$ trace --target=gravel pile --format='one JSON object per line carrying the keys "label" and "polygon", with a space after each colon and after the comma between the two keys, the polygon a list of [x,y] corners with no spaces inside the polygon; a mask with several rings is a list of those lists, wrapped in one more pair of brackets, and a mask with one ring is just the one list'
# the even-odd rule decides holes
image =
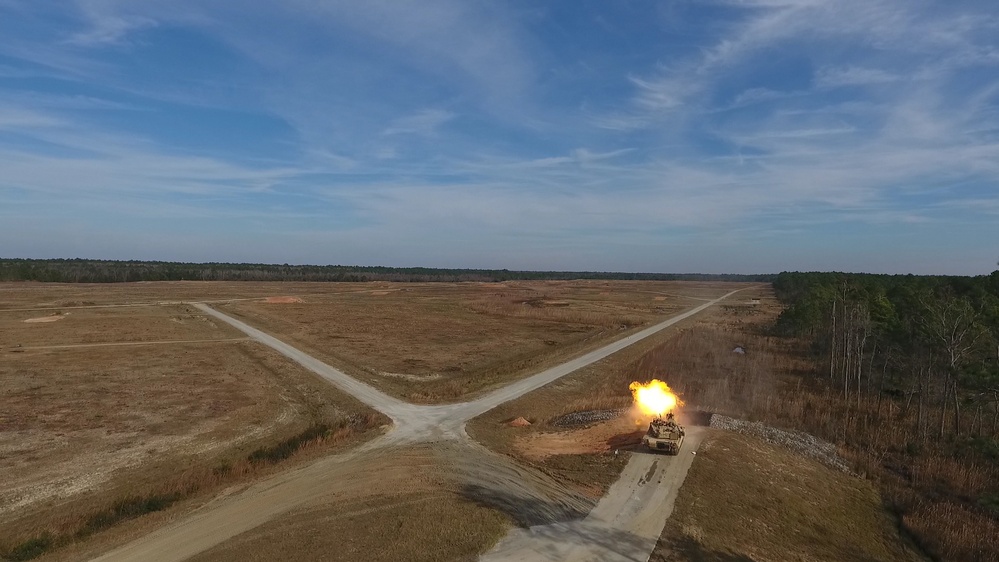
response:
{"label": "gravel pile", "polygon": [[783,430],[764,425],[758,422],[750,422],[714,414],[710,422],[710,427],[756,436],[771,444],[782,446],[806,457],[814,459],[832,468],[849,473],[850,471],[846,463],[838,456],[835,445],[803,432]]}
{"label": "gravel pile", "polygon": [[603,410],[595,410],[576,412],[563,415],[551,421],[551,425],[562,428],[583,426],[612,419],[618,417],[624,413],[627,409],[607,409]]}

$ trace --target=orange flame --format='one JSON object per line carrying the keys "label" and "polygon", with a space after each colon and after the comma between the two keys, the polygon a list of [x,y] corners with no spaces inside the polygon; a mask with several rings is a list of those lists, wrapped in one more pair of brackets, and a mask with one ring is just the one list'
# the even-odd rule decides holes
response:
{"label": "orange flame", "polygon": [[643,414],[651,416],[661,416],[684,404],[666,383],[657,379],[654,379],[647,384],[643,384],[637,381],[631,383],[629,387],[632,392],[636,405]]}

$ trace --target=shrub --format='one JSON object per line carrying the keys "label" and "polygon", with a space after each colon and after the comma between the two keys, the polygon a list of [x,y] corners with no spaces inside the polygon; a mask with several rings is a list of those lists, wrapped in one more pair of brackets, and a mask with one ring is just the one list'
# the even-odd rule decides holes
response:
{"label": "shrub", "polygon": [[41,555],[53,545],[54,541],[51,535],[47,533],[38,537],[26,541],[16,546],[5,555],[5,558],[12,561],[24,561],[33,559]]}

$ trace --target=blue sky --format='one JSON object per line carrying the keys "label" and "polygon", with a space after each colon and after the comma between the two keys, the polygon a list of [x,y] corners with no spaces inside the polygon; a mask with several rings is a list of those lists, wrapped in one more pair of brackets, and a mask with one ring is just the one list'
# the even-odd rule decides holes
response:
{"label": "blue sky", "polygon": [[975,274],[993,271],[999,258],[999,8],[994,1],[846,0],[532,1],[412,0],[319,1],[0,0],[0,256],[356,264],[369,265],[685,272],[763,272],[809,270]]}

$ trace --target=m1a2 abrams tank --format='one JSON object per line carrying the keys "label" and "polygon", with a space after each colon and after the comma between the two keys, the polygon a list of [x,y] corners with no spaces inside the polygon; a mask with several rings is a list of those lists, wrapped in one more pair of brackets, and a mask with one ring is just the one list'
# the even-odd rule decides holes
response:
{"label": "m1a2 abrams tank", "polygon": [[684,439],[685,432],[683,427],[676,422],[673,413],[668,413],[665,418],[657,416],[650,424],[647,432],[642,441],[650,450],[664,452],[668,454],[677,455]]}

